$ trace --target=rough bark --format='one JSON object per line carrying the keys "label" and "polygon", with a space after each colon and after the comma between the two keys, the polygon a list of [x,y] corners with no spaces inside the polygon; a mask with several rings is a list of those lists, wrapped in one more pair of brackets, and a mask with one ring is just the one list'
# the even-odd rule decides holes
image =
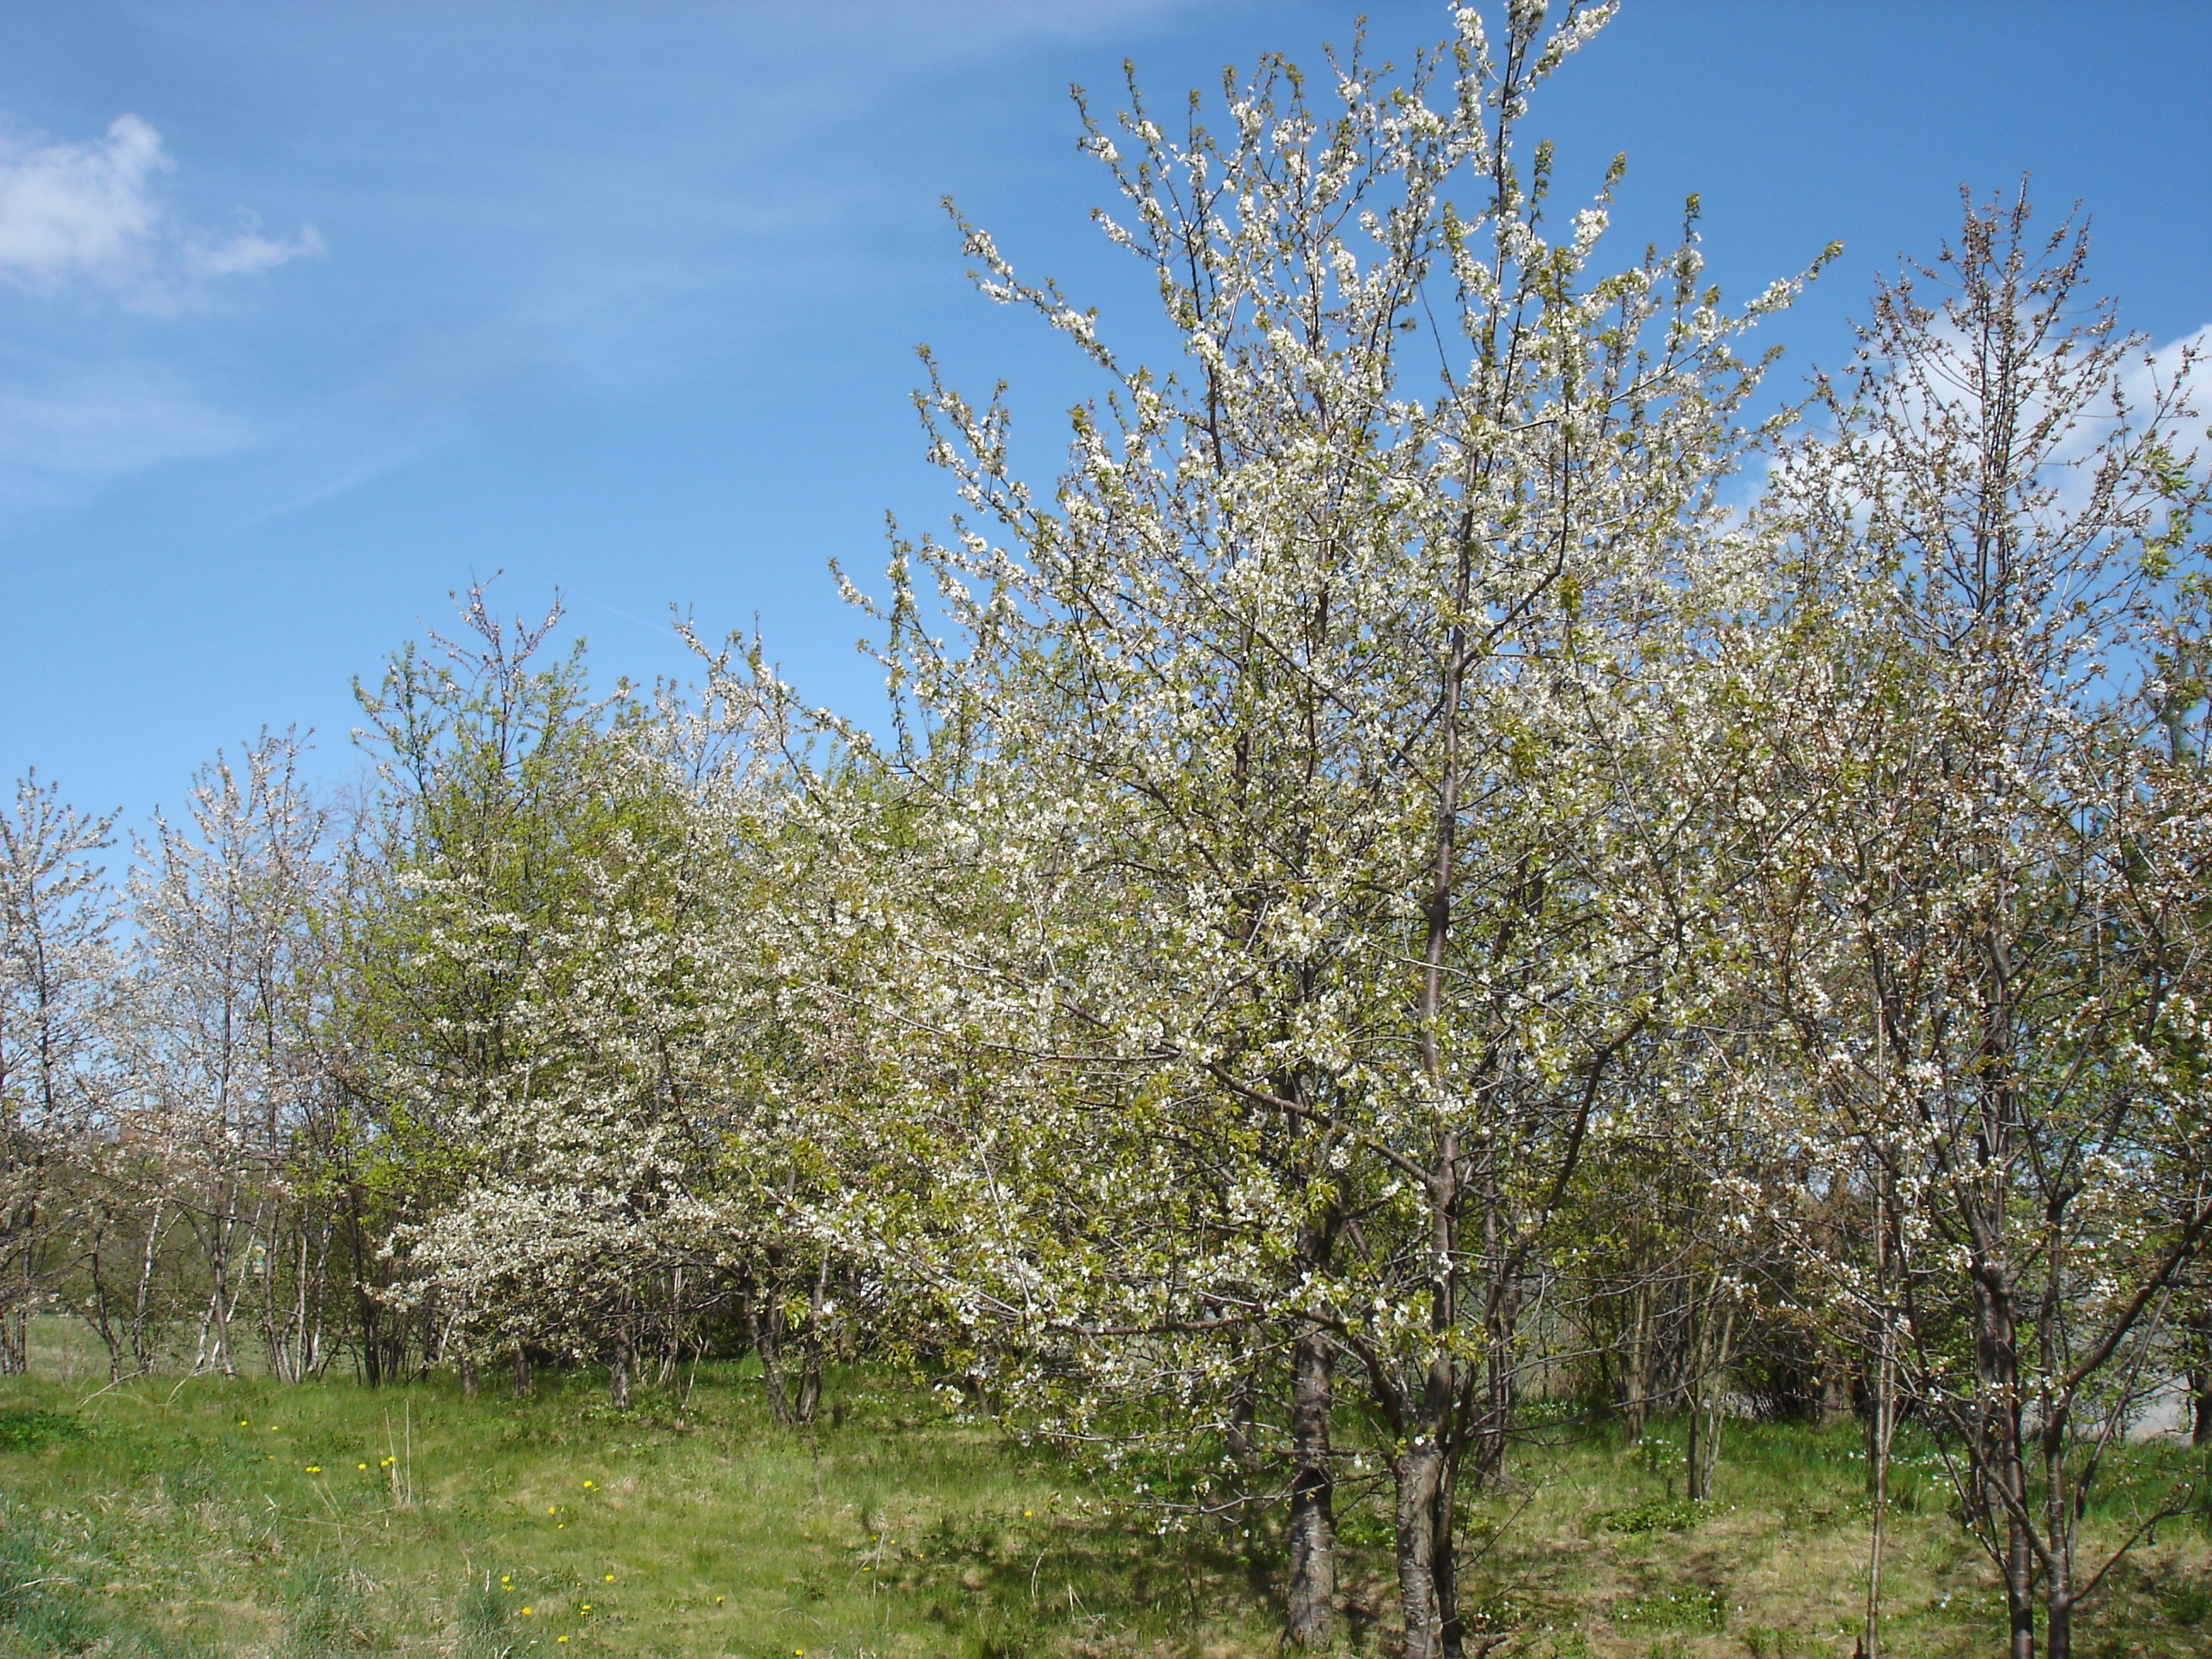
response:
{"label": "rough bark", "polygon": [[1984,1486],[1983,1510],[1993,1524],[2001,1517],[2005,1539],[1997,1560],[2007,1601],[2008,1659],[2034,1659],[2033,1554],[2025,1518],[2028,1497],[2018,1393],[2017,1333],[2013,1288],[2002,1266],[1990,1262],[1977,1278],[1974,1303],[1975,1358],[1979,1397],[1972,1449],[1978,1480]]}
{"label": "rough bark", "polygon": [[1309,1323],[1300,1333],[1292,1352],[1291,1413],[1292,1476],[1288,1513],[1289,1567],[1285,1635],[1290,1644],[1313,1650],[1327,1649],[1334,1638],[1334,1606],[1336,1571],[1329,1418],[1333,1401],[1333,1348],[1323,1331]]}
{"label": "rough bark", "polygon": [[1394,1462],[1395,1492],[1395,1553],[1404,1659],[1459,1659],[1463,1646],[1456,1607],[1451,1530],[1453,1460],[1434,1437],[1425,1437],[1400,1452]]}

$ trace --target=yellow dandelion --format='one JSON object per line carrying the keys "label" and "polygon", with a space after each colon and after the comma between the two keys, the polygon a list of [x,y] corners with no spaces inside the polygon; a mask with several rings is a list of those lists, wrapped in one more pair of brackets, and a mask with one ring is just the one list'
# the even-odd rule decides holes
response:
{"label": "yellow dandelion", "polygon": [[585,1480],[582,1484],[584,1488],[587,1490],[594,1489],[596,1485],[595,1481],[589,1480]]}
{"label": "yellow dandelion", "polygon": [[716,1605],[720,1605],[723,1604],[725,1598],[720,1595],[717,1595],[714,1600]]}
{"label": "yellow dandelion", "polygon": [[615,1576],[613,1573],[605,1574],[604,1582],[614,1583]]}
{"label": "yellow dandelion", "polygon": [[553,1515],[558,1513],[558,1506],[555,1505],[549,1505],[547,1510],[548,1515]]}
{"label": "yellow dandelion", "polygon": [[556,1644],[566,1644],[570,1638],[565,1634],[556,1638]]}
{"label": "yellow dandelion", "polygon": [[368,1466],[364,1462],[358,1462],[356,1466],[358,1470],[366,1471]]}
{"label": "yellow dandelion", "polygon": [[592,1610],[592,1604],[586,1603],[580,1605],[579,1610],[580,1613],[587,1613]]}
{"label": "yellow dandelion", "polygon": [[521,1616],[530,1616],[534,1609],[528,1606],[525,1606],[520,1609]]}
{"label": "yellow dandelion", "polygon": [[312,1475],[318,1475],[323,1472],[320,1465],[310,1465],[305,1466],[305,1472]]}

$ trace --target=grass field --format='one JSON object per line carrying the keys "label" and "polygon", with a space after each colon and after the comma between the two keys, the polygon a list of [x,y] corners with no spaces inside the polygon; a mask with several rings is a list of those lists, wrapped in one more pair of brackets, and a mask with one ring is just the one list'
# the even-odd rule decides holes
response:
{"label": "grass field", "polygon": [[[372,1392],[341,1382],[289,1389],[256,1380],[160,1379],[97,1392],[89,1380],[15,1380],[0,1388],[0,1652],[299,1656],[340,1654],[746,1656],[746,1659],[862,1659],[865,1655],[1254,1656],[1274,1651],[1277,1543],[1268,1520],[1169,1536],[1051,1455],[943,1414],[927,1393],[883,1374],[838,1378],[834,1409],[811,1435],[777,1429],[742,1368],[712,1366],[617,1414],[590,1377],[549,1381],[535,1400],[465,1399],[447,1382]],[[1796,1659],[1850,1652],[1863,1580],[1865,1511],[1852,1435],[1734,1426],[1712,1506],[1676,1502],[1664,1431],[1631,1452],[1596,1435],[1530,1449],[1514,1491],[1468,1504],[1461,1544],[1472,1629],[1516,1632],[1501,1652],[1549,1659]],[[1990,1575],[1942,1510],[1936,1474],[1908,1453],[1890,1561],[1892,1652],[1942,1656],[2002,1650]],[[2089,1620],[2081,1650],[2093,1659],[2212,1653],[2212,1553],[2202,1528],[2172,1527],[2141,1552]],[[1372,1505],[1346,1504],[1346,1651],[1388,1651],[1388,1540]],[[2182,1454],[2157,1449],[2131,1465],[2138,1481],[2166,1479]]]}

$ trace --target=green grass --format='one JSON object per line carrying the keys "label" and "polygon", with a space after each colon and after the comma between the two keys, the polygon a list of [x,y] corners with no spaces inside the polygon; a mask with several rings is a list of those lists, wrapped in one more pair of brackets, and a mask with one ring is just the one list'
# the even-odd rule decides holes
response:
{"label": "green grass", "polygon": [[1199,1632],[1240,1650],[1264,1646],[1274,1614],[1252,1590],[1255,1563],[1215,1538],[1158,1537],[1146,1516],[1106,1507],[1051,1455],[1021,1449],[993,1430],[945,1419],[927,1394],[887,1376],[838,1378],[834,1419],[797,1435],[769,1420],[755,1377],[706,1365],[690,1389],[643,1394],[635,1410],[612,1412],[594,1378],[545,1379],[536,1399],[465,1398],[441,1381],[375,1392],[338,1382],[288,1388],[258,1380],[161,1378],[98,1392],[32,1380],[0,1388],[0,1653],[347,1654],[785,1656],[1140,1652]]}
{"label": "green grass", "polygon": [[[1679,1496],[1680,1425],[1660,1425],[1631,1451],[1601,1436],[1570,1437],[1521,1461],[1518,1489],[1468,1504],[1468,1531],[1489,1537],[1462,1574],[1463,1600],[1509,1599],[1519,1608],[1517,1654],[1616,1659],[1816,1659],[1851,1652],[1864,1603],[1868,1511],[1862,1441],[1849,1426],[1825,1435],[1796,1425],[1729,1424],[1712,1503],[1692,1505]],[[1885,1650],[1905,1659],[1961,1659],[2002,1650],[2002,1605],[1993,1573],[1950,1515],[1948,1482],[1931,1446],[1911,1431],[1899,1437],[1885,1569]],[[2136,1552],[2077,1620],[2076,1652],[2099,1658],[2197,1659],[2212,1648],[2212,1542],[2201,1522],[2172,1522]],[[2116,1454],[2113,1483],[2087,1515],[2092,1539],[2119,1530],[2131,1503],[2165,1491],[2203,1455],[2171,1446],[2145,1446]]]}
{"label": "green grass", "polygon": [[[864,1659],[898,1655],[1225,1659],[1274,1653],[1279,1541],[1267,1521],[1162,1536],[1152,1520],[1054,1455],[944,1414],[927,1392],[880,1373],[836,1378],[832,1415],[809,1435],[775,1426],[744,1370],[705,1365],[692,1386],[644,1395],[633,1412],[611,1412],[594,1378],[548,1379],[535,1400],[465,1399],[446,1381],[390,1389],[167,1377],[103,1390],[86,1378],[0,1384],[0,1654],[315,1656],[411,1652],[484,1659],[601,1655]],[[1624,1453],[1610,1435],[1568,1436],[1522,1457],[1513,1488],[1462,1505],[1462,1600],[1471,1632],[1511,1635],[1504,1653],[1554,1659],[1807,1659],[1849,1651],[1863,1589],[1865,1508],[1856,1436],[1733,1425],[1711,1504],[1682,1503],[1664,1444]],[[1918,1482],[1893,1527],[1887,1616],[1891,1652],[1939,1659],[1988,1652],[2001,1623],[1988,1571],[1948,1517],[1924,1449],[1908,1443],[1900,1474]],[[2202,1528],[2170,1527],[2088,1614],[2081,1649],[2090,1658],[2198,1655],[2212,1646],[2212,1555]],[[1344,1488],[1346,1649],[1387,1652],[1394,1595],[1380,1486]],[[2174,1472],[2179,1452],[2131,1453],[2127,1476],[2145,1489]]]}

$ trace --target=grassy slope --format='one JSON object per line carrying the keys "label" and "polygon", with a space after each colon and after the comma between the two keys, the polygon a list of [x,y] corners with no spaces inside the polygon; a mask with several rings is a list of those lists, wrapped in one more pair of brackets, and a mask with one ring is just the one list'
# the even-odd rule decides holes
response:
{"label": "grassy slope", "polygon": [[[550,1386],[535,1401],[463,1400],[446,1383],[370,1393],[343,1383],[289,1389],[254,1380],[143,1382],[92,1395],[88,1382],[9,1382],[0,1395],[0,1651],[298,1655],[377,1651],[453,1654],[766,1656],[1262,1654],[1273,1650],[1274,1547],[1267,1529],[1164,1539],[1057,1461],[937,1414],[924,1395],[883,1376],[847,1379],[837,1418],[810,1437],[776,1430],[742,1374],[708,1366],[686,1400],[678,1389],[617,1416],[585,1378]],[[1626,1455],[1605,1441],[1531,1450],[1518,1492],[1467,1505],[1465,1596],[1475,1624],[1520,1632],[1505,1652],[1543,1656],[1807,1656],[1850,1652],[1865,1535],[1850,1436],[1741,1426],[1732,1431],[1717,1506],[1700,1515],[1669,1502],[1664,1446]],[[1891,1559],[1891,1650],[1902,1656],[1987,1653],[1996,1645],[1989,1578],[1922,1476],[1920,1510],[1899,1516]],[[2212,1652],[2212,1561],[2203,1531],[2173,1527],[2145,1550],[2092,1622],[2088,1656]],[[1351,1642],[1364,1652],[1387,1643],[1388,1541],[1371,1512],[1352,1507],[1345,1520]]]}

